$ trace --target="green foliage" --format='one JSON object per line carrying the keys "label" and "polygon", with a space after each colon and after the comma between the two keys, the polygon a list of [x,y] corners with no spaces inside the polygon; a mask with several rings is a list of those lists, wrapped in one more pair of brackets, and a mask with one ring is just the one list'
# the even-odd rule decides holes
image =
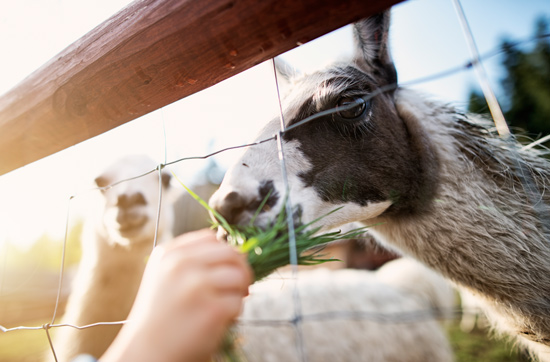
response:
{"label": "green foliage", "polygon": [[550,134],[550,40],[541,36],[550,32],[550,26],[546,19],[542,18],[538,21],[535,35],[539,37],[532,51],[525,52],[515,48],[507,40],[503,43],[502,47],[505,52],[505,58],[503,64],[508,75],[501,82],[503,88],[509,99],[505,115],[511,126],[523,128],[533,135],[543,135]]}
{"label": "green foliage", "polygon": [[482,93],[476,90],[471,90],[469,97],[468,108],[467,107],[468,112],[480,114],[487,114],[489,113],[489,109],[486,101]]}
{"label": "green foliage", "polygon": [[[61,264],[63,248],[63,240],[55,239],[44,233],[28,250],[23,250],[19,248],[11,243],[7,243],[4,247],[7,257],[4,265],[6,269],[15,268],[30,268],[37,269],[58,270]],[[77,263],[80,259],[81,251],[80,239],[82,231],[83,223],[78,221],[69,231],[67,237],[67,244],[65,252],[65,264],[69,265]]]}
{"label": "green foliage", "polygon": [[530,359],[514,348],[513,343],[488,336],[488,331],[484,329],[475,329],[468,333],[461,331],[458,321],[454,321],[448,328],[449,339],[454,353],[456,362],[470,362],[474,361],[493,362],[526,362]]}
{"label": "green foliage", "polygon": [[[233,227],[232,231],[236,238],[234,243],[240,245],[242,251],[248,253],[248,260],[255,274],[255,281],[260,280],[282,266],[288,265],[290,260],[288,224],[286,222],[286,213],[284,208],[271,227],[265,230],[253,225],[242,227]],[[320,227],[311,227],[317,220],[311,223],[297,226],[296,231],[296,251],[299,265],[315,265],[336,260],[323,258],[321,253],[323,248],[311,249],[315,247],[321,246],[334,241],[354,238],[365,232],[364,227],[345,233],[338,231],[318,234]],[[311,253],[305,252],[312,249]]]}
{"label": "green foliage", "polygon": [[[544,136],[550,133],[550,38],[546,35],[550,34],[550,27],[549,20],[542,17],[537,21],[535,33],[536,43],[529,51],[518,49],[509,39],[502,42],[501,47],[504,53],[502,64],[506,74],[500,81],[504,93],[503,112],[510,127],[524,130],[532,137]],[[473,90],[470,95],[468,111],[476,113],[488,113],[488,107],[481,93]]]}
{"label": "green foliage", "polygon": [[[0,361],[5,362],[32,362],[41,361],[43,356],[49,349],[49,345],[47,336],[44,330],[18,330],[4,333],[0,332]],[[43,319],[30,322],[31,325],[41,325],[52,320],[41,320]]]}

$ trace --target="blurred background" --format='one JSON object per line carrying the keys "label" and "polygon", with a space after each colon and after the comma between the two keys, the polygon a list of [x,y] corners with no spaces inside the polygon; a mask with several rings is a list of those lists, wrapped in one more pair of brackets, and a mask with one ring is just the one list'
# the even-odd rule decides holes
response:
{"label": "blurred background", "polygon": [[[266,62],[206,90],[181,100],[104,134],[0,177],[0,326],[41,325],[53,310],[64,239],[68,217],[67,266],[76,265],[80,257],[79,238],[87,207],[86,196],[94,185],[92,181],[106,166],[123,156],[131,154],[147,154],[158,163],[170,162],[184,157],[204,155],[223,148],[248,143],[267,120],[277,115],[278,103],[272,64]],[[548,0],[461,0],[481,54],[498,53],[485,59],[484,64],[493,87],[511,125],[528,131],[524,140],[540,138],[550,133],[550,47],[548,38],[538,37],[550,32],[550,4]],[[4,93],[63,49],[128,4],[128,0],[22,0],[0,2],[0,94]],[[391,34],[392,53],[402,84],[465,65],[471,59],[451,1],[431,0],[409,0],[394,7]],[[488,113],[472,70],[463,70],[446,77],[410,85],[433,98],[447,102],[464,110]],[[332,61],[351,56],[352,29],[345,27],[284,54],[282,58],[301,71],[310,72]],[[219,184],[226,169],[238,155],[240,151],[228,151],[207,160],[181,162],[169,167],[186,183],[194,187]],[[46,347],[44,333],[11,332],[0,335],[0,361],[22,361],[30,349]],[[17,347],[11,337],[25,333],[24,342]],[[522,358],[510,354],[506,345],[498,358]],[[484,341],[480,349],[494,348]],[[511,48],[507,45],[522,40],[518,46]],[[489,361],[487,356],[469,360]],[[77,195],[78,201],[69,202],[72,195]]]}

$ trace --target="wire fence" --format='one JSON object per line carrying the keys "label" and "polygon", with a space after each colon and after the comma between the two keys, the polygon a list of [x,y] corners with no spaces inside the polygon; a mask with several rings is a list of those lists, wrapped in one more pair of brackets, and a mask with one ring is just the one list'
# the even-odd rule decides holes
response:
{"label": "wire fence", "polygon": [[[307,360],[304,346],[302,324],[306,321],[349,320],[361,320],[385,324],[402,324],[426,321],[441,320],[447,318],[455,318],[461,315],[463,310],[455,306],[447,310],[428,308],[396,313],[384,313],[376,311],[334,311],[318,313],[309,313],[303,308],[299,288],[295,286],[292,293],[293,309],[292,317],[284,319],[242,319],[239,323],[248,326],[292,326],[296,332],[296,352],[302,362]],[[283,107],[279,96],[281,128],[278,132],[264,139],[255,142],[231,146],[203,155],[182,158],[171,161],[167,160],[166,151],[163,163],[150,170],[91,191],[105,190],[156,173],[159,178],[158,199],[155,238],[150,242],[153,247],[157,245],[158,226],[161,215],[161,205],[163,198],[162,170],[192,160],[205,160],[230,150],[252,147],[268,142],[276,142],[278,146],[280,165],[286,191],[290,190],[291,185],[286,174],[285,151],[282,136],[289,131],[327,115],[343,111],[342,107],[327,110],[306,118],[290,127],[285,127],[283,116]],[[472,59],[463,65],[407,82],[403,84],[392,84],[378,89],[365,98],[365,101],[386,92],[394,90],[401,86],[409,86],[447,77],[474,68],[480,75],[480,83],[487,94],[492,113],[501,114],[496,98],[490,95],[492,91],[483,73],[482,62],[505,51],[500,48],[482,55],[478,54],[458,0],[454,0],[459,16],[462,20],[466,36],[471,41]],[[63,288],[65,282],[65,254],[68,240],[71,211],[71,203],[82,195],[76,194],[69,198],[66,221],[62,261],[59,267],[59,280],[55,305],[50,322],[37,326],[20,326],[8,328],[0,325],[0,331],[7,333],[22,330],[43,331],[47,338],[53,357],[57,362],[55,343],[50,336],[50,330],[57,328],[67,328],[86,329],[104,326],[125,324],[125,321],[101,322],[85,325],[77,325],[58,322]],[[292,206],[292,199],[286,203],[290,238],[289,246],[291,254],[292,276],[289,281],[295,280],[299,274],[295,246]],[[537,39],[541,35],[513,42],[510,46],[519,46]],[[505,138],[509,132],[504,121],[496,126]],[[532,182],[528,177],[523,181],[528,189]],[[550,34],[543,34],[542,37],[550,37]],[[541,198],[534,195],[533,199]],[[166,139],[166,132],[164,128],[164,136]],[[276,72],[274,71],[276,83]]]}

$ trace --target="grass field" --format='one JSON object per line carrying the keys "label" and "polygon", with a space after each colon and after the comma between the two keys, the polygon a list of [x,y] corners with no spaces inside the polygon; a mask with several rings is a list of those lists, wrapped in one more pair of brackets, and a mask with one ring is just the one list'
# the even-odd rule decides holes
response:
{"label": "grass field", "polygon": [[[46,333],[44,330],[20,330],[4,333],[0,332],[0,361],[5,362],[40,362],[44,352],[49,350],[49,345]],[[42,320],[38,320],[27,324],[30,326],[39,326],[51,321]]]}
{"label": "grass field", "polygon": [[530,361],[525,355],[521,353],[514,347],[513,343],[498,339],[489,337],[486,330],[476,329],[469,333],[463,332],[459,327],[457,322],[453,322],[448,329],[448,333],[455,355],[455,362],[525,362]]}
{"label": "grass field", "polygon": [[[503,341],[488,337],[486,331],[482,330],[476,329],[470,333],[465,333],[460,330],[457,322],[453,322],[449,327],[448,331],[450,340],[454,350],[456,362],[526,362],[530,360],[520,353],[513,347],[512,343]],[[39,356],[50,349],[49,347],[45,331],[18,331],[0,334],[0,361],[5,362],[35,362],[40,361]],[[37,321],[32,325],[41,325],[48,321]]]}

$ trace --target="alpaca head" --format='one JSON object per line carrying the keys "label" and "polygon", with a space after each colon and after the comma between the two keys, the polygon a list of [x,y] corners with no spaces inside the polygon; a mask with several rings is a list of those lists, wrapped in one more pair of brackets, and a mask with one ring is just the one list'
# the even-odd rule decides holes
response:
{"label": "alpaca head", "polygon": [[[287,129],[282,138],[290,189],[290,198],[303,222],[309,222],[336,209],[341,208],[322,221],[328,228],[350,222],[371,219],[385,213],[410,213],[430,191],[421,175],[423,166],[420,161],[421,140],[413,138],[415,130],[410,130],[396,109],[394,87],[398,78],[388,48],[389,11],[355,23],[356,55],[351,61],[334,65],[324,70],[290,80],[292,88],[283,100],[283,112]],[[250,220],[262,200],[269,194],[267,205],[256,220],[259,225],[268,224],[280,210],[286,195],[279,161],[276,141],[272,140],[249,148],[242,157],[228,172],[219,190],[211,199],[211,205],[231,222],[244,223]],[[276,118],[267,124],[257,140],[266,139],[278,132],[280,120]],[[311,116],[317,116],[314,120],[292,129],[292,126]]]}
{"label": "alpaca head", "polygon": [[[155,165],[152,160],[144,156],[130,156],[120,160],[112,165],[99,176],[95,180],[96,185],[102,188],[102,222],[103,228],[108,237],[109,242],[124,245],[146,241],[153,241],[155,234],[159,197],[159,176],[157,171],[140,177],[119,183],[117,182],[131,178],[153,169]],[[159,233],[172,226],[165,225],[170,217],[163,212],[159,226]],[[163,171],[161,179],[163,190],[167,190],[171,176]]]}

